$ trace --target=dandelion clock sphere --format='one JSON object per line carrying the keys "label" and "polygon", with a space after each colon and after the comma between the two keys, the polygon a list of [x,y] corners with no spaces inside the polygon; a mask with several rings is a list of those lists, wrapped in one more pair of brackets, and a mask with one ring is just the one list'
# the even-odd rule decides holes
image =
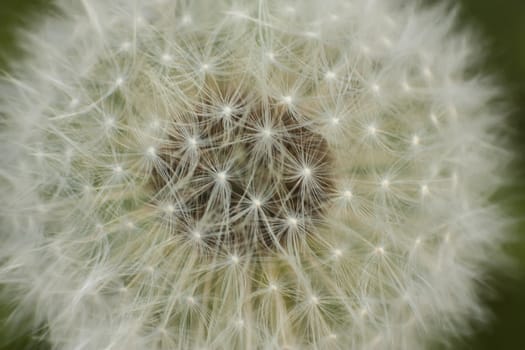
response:
{"label": "dandelion clock sphere", "polygon": [[498,142],[502,112],[494,106],[500,90],[473,69],[479,54],[473,35],[455,30],[453,16],[444,8],[425,8],[416,2],[391,0],[220,1],[202,0],[140,1],[58,0],[57,14],[20,38],[28,53],[1,82],[1,211],[0,283],[5,297],[16,306],[16,315],[29,315],[55,349],[422,349],[435,340],[465,333],[471,320],[483,318],[478,291],[486,270],[497,261],[503,237],[501,212],[488,200],[501,181],[498,171],[506,157]]}

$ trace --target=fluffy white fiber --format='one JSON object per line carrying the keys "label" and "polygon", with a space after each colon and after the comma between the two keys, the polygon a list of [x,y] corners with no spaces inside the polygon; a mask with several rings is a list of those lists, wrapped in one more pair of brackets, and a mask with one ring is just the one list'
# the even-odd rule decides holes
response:
{"label": "fluffy white fiber", "polygon": [[481,54],[475,36],[454,29],[455,17],[444,8],[424,8],[414,1],[371,0],[241,1],[221,0],[155,1],[57,0],[58,14],[21,37],[28,58],[14,65],[0,85],[0,192],[0,283],[8,300],[17,305],[17,315],[30,315],[55,349],[149,349],[156,350],[179,349],[418,349],[467,331],[470,320],[483,318],[478,292],[488,266],[499,260],[503,221],[498,209],[487,200],[502,182],[498,172],[506,157],[497,138],[503,119],[495,103],[500,90],[473,70]]}

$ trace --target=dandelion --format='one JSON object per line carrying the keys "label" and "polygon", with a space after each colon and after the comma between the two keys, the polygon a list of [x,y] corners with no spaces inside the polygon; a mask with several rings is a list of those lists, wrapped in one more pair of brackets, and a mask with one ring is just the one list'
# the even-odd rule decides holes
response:
{"label": "dandelion", "polygon": [[488,199],[502,180],[498,172],[506,156],[498,140],[502,112],[493,103],[501,92],[490,81],[472,72],[480,53],[468,32],[458,32],[448,9],[395,0],[217,1],[145,1],[57,1],[58,14],[22,37],[29,56],[1,80],[1,222],[0,277],[5,297],[17,305],[15,315],[29,315],[55,349],[421,349],[434,340],[466,333],[471,320],[483,318],[478,289],[486,268],[496,262],[504,238],[502,214]]}

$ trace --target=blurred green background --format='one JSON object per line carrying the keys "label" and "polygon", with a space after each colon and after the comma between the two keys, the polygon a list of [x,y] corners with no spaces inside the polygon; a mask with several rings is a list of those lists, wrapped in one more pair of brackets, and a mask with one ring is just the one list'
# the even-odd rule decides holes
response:
{"label": "blurred green background", "polygon": [[[525,349],[525,237],[525,222],[522,218],[525,211],[525,181],[518,181],[525,178],[525,115],[525,0],[455,0],[461,7],[461,25],[474,26],[485,35],[488,43],[487,52],[486,69],[501,79],[507,88],[509,97],[515,108],[511,111],[510,130],[518,157],[513,166],[515,179],[512,185],[500,192],[497,197],[504,202],[509,211],[518,221],[514,227],[518,240],[507,247],[517,261],[517,269],[509,274],[497,274],[493,284],[497,297],[486,300],[493,315],[490,323],[475,332],[469,337],[456,341],[453,348],[460,350]],[[44,15],[48,1],[44,0],[0,0],[0,69],[5,69],[7,61],[20,56],[20,51],[16,49],[14,30],[28,24]],[[28,336],[17,339],[8,339],[4,329],[0,326],[0,350],[27,350],[48,349],[46,345]],[[5,305],[0,307],[0,317],[5,316],[9,307]],[[439,0],[428,0],[428,2],[439,3]]]}

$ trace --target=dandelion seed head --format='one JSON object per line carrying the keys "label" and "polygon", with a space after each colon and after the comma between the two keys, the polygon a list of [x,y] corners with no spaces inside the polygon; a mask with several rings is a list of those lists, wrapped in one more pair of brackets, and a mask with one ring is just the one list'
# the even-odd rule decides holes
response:
{"label": "dandelion seed head", "polygon": [[378,255],[383,255],[385,254],[385,250],[384,247],[380,246],[374,249],[374,252]]}
{"label": "dandelion seed head", "polygon": [[252,204],[253,202],[253,205],[257,208],[261,207],[262,203],[261,200],[256,198],[257,199],[253,199]]}
{"label": "dandelion seed head", "polygon": [[115,125],[115,118],[111,117],[109,117],[105,119],[104,123],[106,127],[107,128],[109,129],[114,127]]}
{"label": "dandelion seed head", "polygon": [[217,172],[217,177],[218,181],[222,183],[226,182],[228,174],[226,173],[228,172],[222,171],[218,173]]}
{"label": "dandelion seed head", "polygon": [[222,108],[222,115],[223,115],[227,117],[229,117],[230,116],[232,112],[232,108],[230,106],[226,106]]}
{"label": "dandelion seed head", "polygon": [[194,148],[198,145],[198,141],[196,137],[190,137],[188,140],[188,144],[192,147]]}
{"label": "dandelion seed head", "polygon": [[424,197],[425,196],[429,194],[429,189],[428,185],[424,184],[422,185],[421,186],[421,193]]}
{"label": "dandelion seed head", "polygon": [[341,257],[343,253],[342,250],[338,249],[334,249],[333,251],[333,255],[336,259],[337,258]]}
{"label": "dandelion seed head", "polygon": [[497,131],[502,130],[500,92],[492,79],[473,78],[471,58],[481,56],[469,33],[458,30],[445,7],[430,7],[398,0],[212,1],[70,1],[54,0],[60,13],[19,39],[31,50],[0,83],[2,169],[0,173],[0,191],[5,207],[0,213],[0,273],[1,295],[19,306],[12,322],[29,317],[46,330],[47,341],[56,349],[371,349],[425,348],[430,340],[468,332],[468,314],[482,320],[476,286],[484,282],[484,266],[497,265],[505,238],[503,217],[490,198],[503,181],[501,170],[508,160]]}
{"label": "dandelion seed head", "polygon": [[124,82],[125,81],[123,77],[118,77],[115,81],[115,86],[118,87],[122,86]]}
{"label": "dandelion seed head", "polygon": [[336,73],[332,71],[327,71],[325,74],[325,78],[328,80],[332,80],[336,78]]}
{"label": "dandelion seed head", "polygon": [[305,168],[301,169],[300,174],[301,172],[302,177],[307,178],[311,176],[312,175],[312,171],[311,168],[307,167],[303,167]]}
{"label": "dandelion seed head", "polygon": [[293,217],[288,217],[287,220],[288,225],[292,227],[296,227],[298,225],[298,221],[297,218]]}
{"label": "dandelion seed head", "polygon": [[193,19],[191,15],[187,14],[186,13],[183,17],[182,15],[182,24],[187,25],[192,23],[193,21]]}
{"label": "dandelion seed head", "polygon": [[149,146],[151,147],[148,147],[146,151],[148,156],[155,157],[156,155],[156,150],[154,146]]}
{"label": "dandelion seed head", "polygon": [[172,61],[173,60],[173,56],[167,53],[166,53],[162,55],[161,58],[163,62],[168,63]]}
{"label": "dandelion seed head", "polygon": [[276,61],[275,60],[275,53],[271,52],[267,52],[269,53],[266,53],[266,57],[272,62]]}
{"label": "dandelion seed head", "polygon": [[124,41],[121,45],[121,50],[124,51],[128,51],[131,47],[132,46],[131,42],[127,41]]}
{"label": "dandelion seed head", "polygon": [[273,292],[277,291],[278,290],[278,286],[276,284],[272,283],[270,283],[269,286],[269,290]]}
{"label": "dandelion seed head", "polygon": [[69,107],[72,108],[73,108],[77,107],[80,101],[79,102],[78,98],[72,98],[69,103]]}
{"label": "dandelion seed head", "polygon": [[284,103],[288,105],[292,105],[293,103],[293,97],[289,95],[285,96],[284,95],[282,99]]}

